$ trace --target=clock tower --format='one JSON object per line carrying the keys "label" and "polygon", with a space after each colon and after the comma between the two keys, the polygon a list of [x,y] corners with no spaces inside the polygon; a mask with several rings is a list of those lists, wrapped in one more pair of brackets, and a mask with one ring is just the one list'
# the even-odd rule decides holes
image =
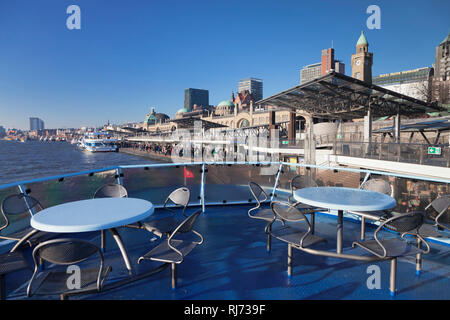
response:
{"label": "clock tower", "polygon": [[367,51],[369,45],[363,31],[362,31],[360,36],[356,45],[356,53],[352,55],[351,60],[352,73],[352,77],[372,84],[372,73],[373,53]]}

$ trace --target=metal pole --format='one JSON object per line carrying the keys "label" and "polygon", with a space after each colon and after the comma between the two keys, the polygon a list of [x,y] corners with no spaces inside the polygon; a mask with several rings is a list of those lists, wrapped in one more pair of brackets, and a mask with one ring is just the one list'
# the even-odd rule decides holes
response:
{"label": "metal pole", "polygon": [[288,244],[288,253],[287,262],[288,266],[287,267],[287,271],[288,277],[291,277],[292,275],[292,252],[293,254],[292,245],[290,244]]}
{"label": "metal pole", "polygon": [[397,258],[392,258],[390,264],[390,295],[394,296],[396,293],[396,274],[397,262]]}
{"label": "metal pole", "polygon": [[205,163],[203,163],[202,166],[201,186],[200,193],[201,198],[202,212],[205,212],[205,176]]}
{"label": "metal pole", "polygon": [[272,197],[271,195],[271,200],[272,202],[275,195],[276,191],[279,180],[280,175],[282,170],[283,164],[280,164],[280,167],[279,167],[275,183],[273,188]]}
{"label": "metal pole", "polygon": [[342,253],[342,249],[343,233],[343,210],[338,210],[337,223],[337,247],[336,251],[338,254]]}

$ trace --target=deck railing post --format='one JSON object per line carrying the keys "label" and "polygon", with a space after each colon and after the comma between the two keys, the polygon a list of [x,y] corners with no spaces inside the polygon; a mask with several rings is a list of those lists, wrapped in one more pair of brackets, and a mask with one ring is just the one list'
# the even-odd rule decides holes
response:
{"label": "deck railing post", "polygon": [[[27,193],[25,187],[21,184],[18,185],[19,192],[25,195],[27,195]],[[29,208],[28,210],[31,216],[33,216],[35,213],[34,208]],[[25,203],[27,200],[25,197],[24,199]]]}
{"label": "deck railing post", "polygon": [[273,197],[274,198],[278,183],[280,175],[282,170],[283,164],[281,163],[279,168],[278,171],[277,175],[273,189],[271,199],[271,201],[273,201]]}
{"label": "deck railing post", "polygon": [[203,163],[202,166],[201,187],[200,192],[200,193],[202,209],[202,212],[205,212],[205,163]]}

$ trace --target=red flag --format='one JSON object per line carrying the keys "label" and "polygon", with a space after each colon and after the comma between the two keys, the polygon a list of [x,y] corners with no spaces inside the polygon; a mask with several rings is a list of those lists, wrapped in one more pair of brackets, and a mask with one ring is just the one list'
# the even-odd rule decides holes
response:
{"label": "red flag", "polygon": [[184,177],[187,178],[194,178],[194,177],[193,173],[185,168],[184,169]]}

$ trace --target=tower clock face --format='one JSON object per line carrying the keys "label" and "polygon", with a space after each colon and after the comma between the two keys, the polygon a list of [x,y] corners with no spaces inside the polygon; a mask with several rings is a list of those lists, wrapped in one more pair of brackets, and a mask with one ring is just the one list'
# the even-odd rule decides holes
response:
{"label": "tower clock face", "polygon": [[358,67],[361,63],[361,60],[357,59],[355,62],[355,63]]}

